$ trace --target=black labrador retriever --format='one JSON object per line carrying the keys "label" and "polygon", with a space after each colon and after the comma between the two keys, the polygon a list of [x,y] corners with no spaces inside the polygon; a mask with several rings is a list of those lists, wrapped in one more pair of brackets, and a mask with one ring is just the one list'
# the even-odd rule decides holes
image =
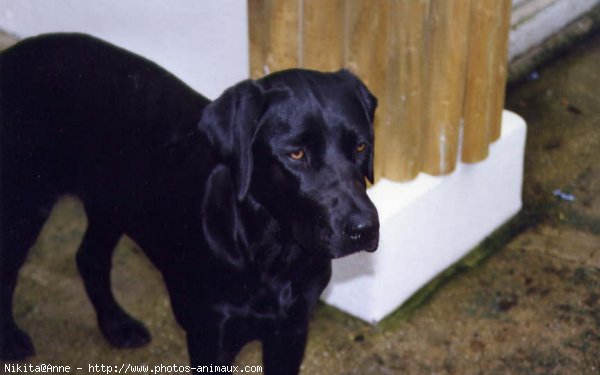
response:
{"label": "black labrador retriever", "polygon": [[0,54],[1,189],[0,194],[0,347],[2,360],[21,359],[34,353],[30,337],[16,325],[12,315],[12,300],[18,271],[58,195],[73,193],[82,199],[89,223],[76,260],[103,334],[116,347],[138,347],[151,340],[147,329],[118,305],[111,291],[109,276],[114,245],[124,233],[136,241],[164,276],[177,322],[186,330],[191,365],[229,365],[244,344],[257,338],[263,342],[264,367],[267,374],[297,374],[306,344],[309,315],[330,277],[331,259],[360,251],[373,251],[378,247],[379,225],[376,209],[365,193],[366,181],[373,179],[373,119],[377,101],[361,81],[347,71],[327,73],[296,69],[279,72],[256,81],[246,80],[228,89],[212,103],[156,64],[100,40],[80,34],[50,34],[24,40]]}

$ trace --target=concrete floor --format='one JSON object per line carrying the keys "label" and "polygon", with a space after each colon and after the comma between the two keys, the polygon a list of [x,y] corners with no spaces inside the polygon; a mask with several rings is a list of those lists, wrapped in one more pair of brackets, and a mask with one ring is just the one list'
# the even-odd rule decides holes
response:
{"label": "concrete floor", "polygon": [[[523,116],[529,125],[528,134],[523,212],[480,249],[484,252],[499,249],[476,268],[464,268],[411,314],[395,314],[377,326],[371,326],[324,305],[319,306],[314,318],[302,374],[600,374],[600,162],[600,34],[583,44],[536,73],[540,77],[509,89],[507,107]],[[133,243],[124,238],[117,251],[113,276],[117,296],[127,310],[147,324],[153,335],[152,343],[141,349],[113,350],[101,336],[96,326],[93,312],[75,268],[74,255],[86,225],[82,209],[77,200],[65,197],[56,207],[22,271],[16,297],[16,320],[31,334],[38,354],[25,363],[64,365],[85,368],[75,374],[88,374],[88,365],[188,364],[183,334],[174,321],[160,276]],[[252,344],[240,355],[239,362],[248,365],[260,365],[259,344]],[[574,195],[575,201],[562,200],[552,195],[555,188]]]}

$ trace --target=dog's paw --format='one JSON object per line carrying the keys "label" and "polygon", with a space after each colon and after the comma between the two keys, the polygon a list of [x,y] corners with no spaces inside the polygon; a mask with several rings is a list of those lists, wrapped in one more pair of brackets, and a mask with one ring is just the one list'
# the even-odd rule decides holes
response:
{"label": "dog's paw", "polygon": [[145,326],[140,322],[126,314],[124,314],[115,319],[105,320],[99,323],[101,331],[112,346],[119,348],[132,348],[144,346],[151,341],[151,335]]}
{"label": "dog's paw", "polygon": [[33,355],[35,352],[34,347],[30,338],[26,333],[17,327],[12,327],[7,329],[3,329],[0,333],[0,360],[5,361],[16,361],[21,360]]}

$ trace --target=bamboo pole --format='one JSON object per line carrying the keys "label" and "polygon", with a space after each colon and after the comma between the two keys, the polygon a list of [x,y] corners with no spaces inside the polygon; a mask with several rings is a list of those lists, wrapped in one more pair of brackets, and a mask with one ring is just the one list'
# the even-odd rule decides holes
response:
{"label": "bamboo pole", "polygon": [[507,58],[506,54],[508,35],[509,16],[511,2],[507,0],[480,0],[473,3],[471,10],[471,31],[469,41],[468,65],[464,112],[464,132],[462,158],[464,162],[471,163],[483,160],[488,156],[488,145],[499,136],[499,131],[501,123],[501,115],[504,103]]}
{"label": "bamboo pole", "polygon": [[437,175],[451,173],[454,169],[456,164],[464,91],[464,77],[466,66],[467,42],[470,0],[432,0],[430,9],[428,45],[427,52],[427,81],[428,97],[425,118],[424,137],[422,146],[423,170],[430,174]]}
{"label": "bamboo pole", "polygon": [[298,66],[299,60],[299,44],[300,16],[299,12],[301,0],[248,0],[250,47],[250,70],[252,78],[259,78],[270,72]]}
{"label": "bamboo pole", "polygon": [[493,91],[491,120],[492,126],[490,140],[492,142],[498,139],[501,135],[502,113],[504,107],[507,78],[508,64],[508,47],[511,18],[512,0],[499,0],[499,31],[493,41],[497,56],[496,69],[492,72],[495,78],[494,87],[497,88]]}
{"label": "bamboo pole", "polygon": [[387,105],[384,114],[385,129],[377,136],[386,138],[385,151],[385,161],[383,173],[386,178],[398,181],[404,181],[414,178],[421,171],[421,149],[425,94],[426,90],[423,66],[425,62],[425,30],[429,7],[429,0],[403,0],[390,2],[388,13],[388,27],[386,31],[388,36],[387,51],[388,59],[387,63],[386,96]]}
{"label": "bamboo pole", "polygon": [[327,71],[337,70],[342,67],[343,63],[344,29],[344,0],[301,0],[302,8],[302,26],[301,35],[302,41],[300,61],[299,65],[305,68]]}
{"label": "bamboo pole", "polygon": [[468,41],[469,45],[463,115],[464,121],[462,156],[462,161],[469,163],[481,161],[488,156],[488,147],[491,136],[492,91],[494,90],[495,77],[493,73],[496,67],[496,56],[493,41],[498,32],[499,15],[496,11],[498,0],[477,0],[471,5],[470,20],[471,31],[468,35]]}
{"label": "bamboo pole", "polygon": [[388,105],[385,94],[388,84],[386,74],[387,15],[390,0],[375,0],[371,1],[357,0],[346,0],[344,24],[344,66],[361,78],[378,99],[378,108],[376,112],[375,127],[375,180],[379,179],[382,175],[388,158],[385,151],[386,133],[385,129],[390,126],[384,112]]}

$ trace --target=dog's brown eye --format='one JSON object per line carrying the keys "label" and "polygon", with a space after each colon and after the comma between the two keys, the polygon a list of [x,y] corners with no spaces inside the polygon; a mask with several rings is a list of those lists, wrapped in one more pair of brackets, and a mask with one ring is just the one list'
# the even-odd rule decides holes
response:
{"label": "dog's brown eye", "polygon": [[363,152],[366,148],[366,143],[361,143],[356,147],[356,151],[360,153],[361,152]]}
{"label": "dog's brown eye", "polygon": [[297,151],[290,153],[289,156],[294,160],[300,160],[304,158],[305,156],[305,152],[302,150],[297,150]]}

